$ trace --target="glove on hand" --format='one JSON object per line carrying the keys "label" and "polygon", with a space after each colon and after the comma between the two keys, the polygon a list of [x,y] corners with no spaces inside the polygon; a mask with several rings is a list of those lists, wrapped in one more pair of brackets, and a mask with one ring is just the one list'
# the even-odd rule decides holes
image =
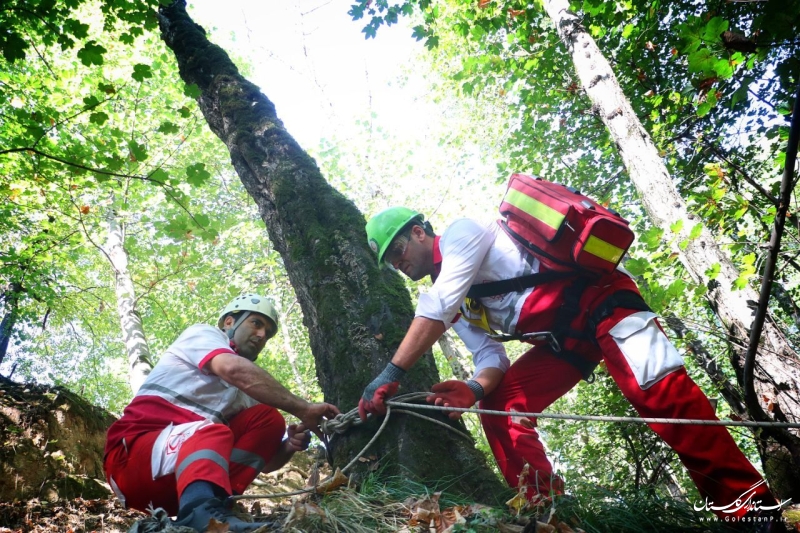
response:
{"label": "glove on hand", "polygon": [[358,408],[360,419],[366,422],[367,412],[376,415],[385,415],[386,411],[386,407],[384,403],[385,399],[395,394],[399,387],[399,380],[405,375],[406,371],[392,363],[388,363],[382,373],[373,380],[365,389],[359,402]]}
{"label": "glove on hand", "polygon": [[[482,386],[474,380],[470,380],[466,382],[455,380],[451,380],[436,384],[431,388],[432,394],[426,397],[427,402],[446,407],[468,408],[473,406],[477,401],[483,397],[484,393]],[[447,414],[451,420],[456,420],[461,417],[463,413],[459,412],[451,412]]]}

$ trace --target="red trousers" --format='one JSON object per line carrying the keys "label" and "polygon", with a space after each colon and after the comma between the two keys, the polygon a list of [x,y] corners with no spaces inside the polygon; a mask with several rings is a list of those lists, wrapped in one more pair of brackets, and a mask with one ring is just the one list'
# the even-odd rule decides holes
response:
{"label": "red trousers", "polygon": [[140,434],[109,451],[105,459],[104,468],[108,481],[126,507],[145,511],[150,505],[163,508],[171,515],[177,514],[179,497],[187,485],[194,481],[208,481],[223,489],[227,494],[242,493],[279,449],[286,427],[284,417],[274,408],[260,404],[243,411],[232,418],[229,426],[221,424],[211,424],[200,429],[181,443],[174,472],[154,479],[152,473],[153,447],[161,431]]}
{"label": "red trousers", "polygon": [[[618,325],[627,318],[635,319],[636,310],[618,308],[596,326],[597,344],[583,343],[579,353],[594,361],[604,360],[609,373],[623,394],[642,417],[683,418],[716,420],[715,412],[705,395],[691,379],[682,366],[670,365],[654,383],[640,384],[641,378],[628,362],[637,358],[658,357],[658,353],[631,354],[631,344],[621,343]],[[729,505],[744,494],[754,494],[753,500],[761,500],[766,505],[772,505],[775,501],[764,483],[751,490],[762,478],[738,447],[726,428],[721,426],[650,424],[651,428],[677,453],[704,498],[718,506]],[[482,400],[480,407],[491,410],[541,412],[577,384],[582,377],[574,366],[554,356],[550,346],[536,346],[513,363],[496,389]],[[509,485],[516,488],[525,464],[529,465],[527,481],[529,499],[538,494],[546,495],[563,492],[563,482],[554,473],[535,428],[535,423],[523,425],[515,418],[481,414],[483,428],[499,467]],[[608,294],[620,289],[638,291],[630,278],[615,275],[606,285],[587,288],[581,299],[582,314],[573,322],[574,329],[582,329],[588,315]],[[538,331],[536,321],[524,319],[544,312],[532,308],[532,312],[519,320],[521,331]],[[651,344],[664,348],[668,342],[659,327],[650,327]],[[746,508],[728,515],[744,515]]]}

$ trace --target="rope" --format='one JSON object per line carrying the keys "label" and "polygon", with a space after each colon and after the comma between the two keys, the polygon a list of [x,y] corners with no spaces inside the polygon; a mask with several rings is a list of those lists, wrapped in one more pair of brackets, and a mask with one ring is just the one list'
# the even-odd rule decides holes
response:
{"label": "rope", "polygon": [[[359,453],[341,470],[342,474],[346,473],[366,452],[379,437],[387,425],[392,413],[405,414],[432,422],[458,434],[462,438],[472,441],[471,436],[443,422],[421,414],[403,409],[393,409],[395,402],[387,402],[386,414],[379,428],[375,434]],[[354,426],[363,425],[358,413],[358,408],[354,409],[329,420],[323,420],[320,427],[324,434],[333,436],[344,433]],[[314,492],[332,478],[332,475],[321,483],[311,487],[288,492],[276,493],[265,495],[239,495],[228,497],[230,501],[249,499],[259,499],[280,498]],[[427,397],[429,393],[421,392],[395,396],[395,398],[408,401],[423,400]],[[424,407],[420,404],[401,403],[397,406],[404,407]],[[373,415],[368,414],[367,420],[373,419]]]}
{"label": "rope", "polygon": [[[426,392],[419,392],[395,396],[393,400],[386,401],[387,412],[379,429],[366,445],[341,471],[344,474],[359,460],[379,437],[387,425],[392,413],[411,415],[439,425],[471,441],[471,436],[443,422],[404,408],[449,412],[474,413],[479,414],[564,420],[629,423],[699,425],[711,426],[800,428],[800,422],[769,422],[689,419],[625,417],[617,416],[553,414],[542,413],[492,410],[475,408],[464,408],[448,407],[408,402],[426,398],[430,394]],[[347,432],[351,427],[363,424],[356,408],[346,413],[338,415],[330,420],[324,420],[320,427],[324,434],[333,436]],[[317,486],[290,492],[265,495],[251,495],[231,496],[229,500],[250,499],[277,498],[317,491]],[[368,420],[373,417],[370,413]]]}
{"label": "rope", "polygon": [[535,418],[570,420],[582,420],[604,422],[657,423],[662,424],[674,424],[720,426],[771,427],[800,428],[800,422],[767,422],[745,421],[688,419],[656,418],[624,417],[614,416],[553,414],[526,412],[490,410],[485,409],[448,407],[419,404],[411,404],[390,400],[385,405],[395,407],[409,407],[419,409],[482,414],[505,416],[521,416]]}

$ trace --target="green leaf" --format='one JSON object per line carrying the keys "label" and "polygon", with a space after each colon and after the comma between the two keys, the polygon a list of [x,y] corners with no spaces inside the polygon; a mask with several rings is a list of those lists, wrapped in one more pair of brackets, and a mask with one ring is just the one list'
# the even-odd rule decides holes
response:
{"label": "green leaf", "polygon": [[708,73],[712,72],[715,63],[717,59],[707,48],[702,48],[688,55],[688,69],[690,73]]}
{"label": "green leaf", "polygon": [[627,24],[624,28],[622,32],[622,37],[626,39],[629,38],[635,28],[636,27],[632,24]]}
{"label": "green leaf", "polygon": [[169,175],[166,171],[161,168],[158,168],[151,173],[149,177],[152,180],[161,184],[164,184],[169,179]]}
{"label": "green leaf", "polygon": [[107,114],[103,112],[94,112],[90,114],[89,121],[95,124],[102,125],[110,118]]}
{"label": "green leaf", "polygon": [[599,15],[605,11],[607,7],[606,3],[602,0],[584,0],[582,10],[589,15],[594,16]]}
{"label": "green leaf", "polygon": [[184,92],[183,90],[184,95],[190,98],[195,99],[199,98],[202,93],[199,87],[195,84],[188,84],[184,86]]}
{"label": "green leaf", "polygon": [[85,24],[77,20],[69,18],[64,22],[64,26],[65,30],[72,34],[75,38],[82,39],[88,37],[89,25]]}
{"label": "green leaf", "polygon": [[189,108],[185,106],[183,106],[177,110],[179,114],[182,118],[187,118],[191,117],[191,112]]}
{"label": "green leaf", "polygon": [[672,298],[679,298],[683,296],[687,288],[687,285],[685,281],[681,279],[677,279],[671,283],[667,290],[668,296]]}
{"label": "green leaf", "polygon": [[111,84],[106,84],[102,82],[98,84],[98,89],[106,94],[111,95],[116,93],[116,91],[115,87]]}
{"label": "green leaf", "polygon": [[179,127],[175,124],[169,121],[163,121],[159,126],[158,131],[162,133],[168,134],[172,134],[177,133],[180,131]]}
{"label": "green leaf", "polygon": [[710,279],[716,279],[721,271],[721,267],[720,263],[714,263],[710,268],[705,271],[705,275]]}
{"label": "green leaf", "polygon": [[728,29],[729,25],[728,21],[720,17],[714,17],[709,20],[705,27],[702,38],[708,42],[719,42],[721,39],[721,34]]}
{"label": "green leaf", "polygon": [[99,45],[94,41],[89,41],[82,49],[78,51],[77,56],[85,66],[97,65],[98,66],[103,64],[103,54],[107,51],[103,46]]}
{"label": "green leaf", "polygon": [[747,288],[749,278],[753,276],[750,274],[742,273],[732,284],[732,290],[741,290]]}
{"label": "green leaf", "polygon": [[426,49],[431,50],[435,48],[439,45],[439,37],[437,36],[431,36],[426,40],[425,45]]}
{"label": "green leaf", "polygon": [[202,228],[205,228],[209,226],[210,220],[208,216],[209,215],[201,214],[197,214],[195,215],[194,216],[194,222]]}
{"label": "green leaf", "polygon": [[641,276],[648,268],[650,264],[646,259],[636,258],[628,260],[624,263],[624,268],[629,271],[632,275],[637,276]]}
{"label": "green leaf", "polygon": [[642,232],[639,236],[639,240],[647,245],[648,248],[652,250],[661,247],[661,240],[663,232],[660,228],[654,227]]}
{"label": "green leaf", "polygon": [[682,230],[684,223],[683,219],[680,219],[670,225],[670,228],[671,232],[676,234],[681,232],[680,231]]}
{"label": "green leaf", "polygon": [[137,143],[133,141],[129,141],[128,146],[133,157],[136,161],[141,162],[147,160],[148,156],[145,146],[141,144]]}
{"label": "green leaf", "polygon": [[0,48],[5,59],[10,63],[20,59],[25,59],[26,55],[25,51],[28,47],[28,43],[15,32],[6,30],[0,34]]}
{"label": "green leaf", "polygon": [[178,241],[185,240],[189,235],[191,231],[189,225],[189,220],[182,216],[171,219],[167,224],[163,226],[163,231],[171,238]]}
{"label": "green leaf", "polygon": [[187,182],[195,186],[200,186],[212,176],[205,168],[205,163],[196,163],[186,168]]}
{"label": "green leaf", "polygon": [[702,233],[703,225],[702,223],[697,223],[697,224],[693,226],[689,236],[688,238],[691,240],[698,238],[701,234]]}
{"label": "green leaf", "polygon": [[148,78],[152,78],[153,74],[150,66],[145,64],[135,64],[133,70],[133,72],[131,76],[133,79],[141,83]]}
{"label": "green leaf", "polygon": [[733,76],[734,71],[733,67],[728,59],[719,59],[713,63],[713,69],[715,73],[716,71],[717,76],[722,79],[727,79]]}
{"label": "green leaf", "polygon": [[709,113],[712,107],[711,103],[710,103],[706,101],[702,103],[697,106],[696,113],[698,117],[702,117]]}

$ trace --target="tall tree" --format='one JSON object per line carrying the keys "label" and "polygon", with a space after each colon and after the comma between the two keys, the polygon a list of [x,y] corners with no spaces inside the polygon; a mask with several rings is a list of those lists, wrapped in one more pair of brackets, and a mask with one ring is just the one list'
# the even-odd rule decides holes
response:
{"label": "tall tree", "polygon": [[152,370],[150,350],[142,324],[142,319],[136,308],[136,295],[131,275],[128,268],[128,254],[124,246],[124,226],[118,219],[113,209],[109,208],[107,212],[108,230],[105,253],[114,272],[117,304],[117,312],[120,321],[123,341],[126,349],[129,373],[129,382],[134,395]]}
{"label": "tall tree", "polygon": [[[274,106],[256,87],[243,78],[223,50],[208,41],[203,30],[188,17],[183,0],[159,8],[162,37],[175,54],[184,82],[200,87],[198,103],[212,131],[227,145],[235,170],[259,208],[275,249],[280,253],[302,309],[325,400],[345,408],[356,405],[364,385],[383,367],[406,332],[412,316],[409,296],[398,275],[379,269],[365,241],[364,218],[352,203],[326,183],[314,161],[292,139],[277,116]],[[398,417],[375,445],[388,474],[399,474],[402,468],[424,480],[455,479],[450,489],[491,500],[499,493],[499,481],[488,469],[483,458],[471,444],[433,425],[421,426],[419,422]],[[374,431],[374,425],[336,437],[331,443],[335,463],[342,465],[359,450]],[[426,390],[439,379],[430,353],[408,376],[403,385],[411,390]]]}
{"label": "tall tree", "polygon": [[[697,217],[689,212],[656,148],[624,94],[610,65],[576,15],[570,11],[567,0],[545,0],[544,6],[571,54],[579,78],[598,115],[609,130],[650,219],[664,231],[679,228],[674,249],[688,271],[698,283],[710,287],[706,296],[719,317],[735,337],[748,340],[753,318],[750,302],[758,301],[758,294],[750,287],[735,288],[740,273],[714,237]],[[781,405],[777,418],[781,421],[800,420],[800,361],[794,348],[773,324],[766,324],[764,332],[762,351],[755,377],[755,385],[760,397]],[[773,486],[783,497],[800,498],[800,487],[785,480],[800,479],[800,438],[791,431],[763,431],[773,438],[760,440],[762,461]],[[738,349],[733,362],[738,374],[743,372],[745,351]],[[752,414],[758,406],[748,406]],[[717,273],[712,280],[710,272]]]}

